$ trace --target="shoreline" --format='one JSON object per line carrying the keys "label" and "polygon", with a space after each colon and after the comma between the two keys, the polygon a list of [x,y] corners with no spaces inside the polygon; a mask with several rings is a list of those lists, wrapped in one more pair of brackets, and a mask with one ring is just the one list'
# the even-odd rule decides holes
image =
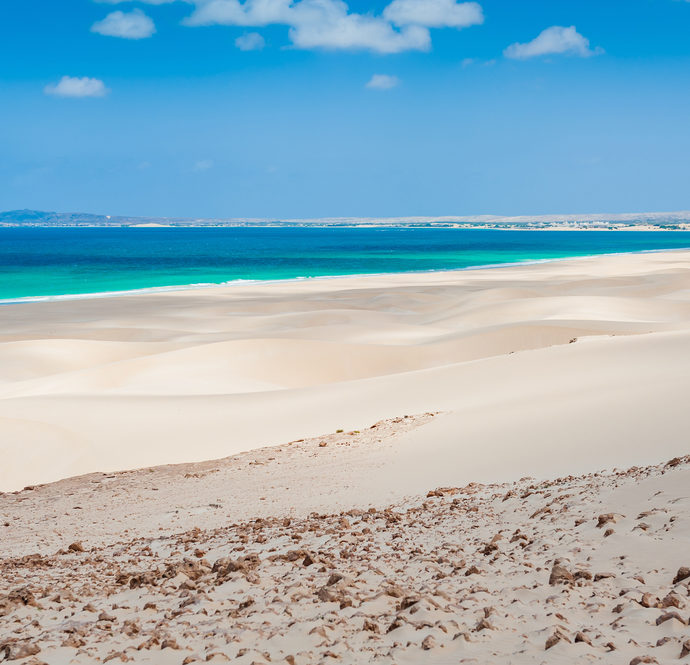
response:
{"label": "shoreline", "polygon": [[229,228],[236,229],[343,229],[441,229],[507,231],[525,231],[616,232],[626,231],[653,232],[674,232],[690,231],[690,223],[677,226],[633,225],[609,226],[611,227],[554,225],[542,226],[461,224],[446,223],[374,224],[278,224],[265,223],[253,224],[128,224],[33,224],[19,223],[15,224],[1,223],[0,228],[53,229],[68,229],[72,228],[89,229],[221,229]]}
{"label": "shoreline", "polygon": [[371,277],[386,277],[400,275],[440,275],[444,273],[455,274],[469,271],[490,270],[576,260],[582,260],[600,257],[607,257],[648,254],[685,252],[690,250],[690,246],[683,248],[638,250],[626,252],[610,252],[598,254],[585,254],[553,258],[531,259],[503,263],[481,264],[459,268],[446,268],[389,272],[336,274],[330,275],[303,276],[279,279],[246,279],[240,278],[223,282],[206,282],[177,285],[170,285],[123,290],[66,294],[28,296],[0,299],[0,307],[18,304],[71,301],[116,298],[155,294],[260,285],[302,283],[342,279],[355,279]]}

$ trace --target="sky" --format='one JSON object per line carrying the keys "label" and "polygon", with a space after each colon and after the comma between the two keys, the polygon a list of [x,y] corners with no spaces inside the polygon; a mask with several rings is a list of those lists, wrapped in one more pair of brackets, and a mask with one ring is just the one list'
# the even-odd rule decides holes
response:
{"label": "sky", "polygon": [[204,217],[303,218],[341,216],[506,215],[690,210],[687,162],[690,154],[690,3],[683,0],[480,0],[348,0],[5,0],[0,25],[0,211],[24,208],[120,215]]}

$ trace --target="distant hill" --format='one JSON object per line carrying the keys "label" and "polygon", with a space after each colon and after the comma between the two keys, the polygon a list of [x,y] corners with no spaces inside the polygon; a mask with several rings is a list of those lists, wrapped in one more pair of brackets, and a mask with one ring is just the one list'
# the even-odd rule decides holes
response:
{"label": "distant hill", "polygon": [[[113,226],[134,225],[147,222],[148,218],[97,215],[89,213],[64,213],[40,211],[24,209],[4,212],[0,212],[0,225],[8,225],[17,226],[21,225],[40,226]],[[154,221],[161,221],[159,218]]]}
{"label": "distant hill", "polygon": [[67,213],[26,210],[0,212],[0,226],[71,227],[77,226],[130,227],[174,226],[185,227],[208,226],[285,226],[289,227],[320,226],[348,227],[353,226],[398,226],[421,227],[427,226],[473,228],[558,229],[649,229],[690,230],[690,211],[638,213],[569,215],[518,216],[512,217],[490,215],[468,216],[364,218],[274,219],[229,218],[175,218],[112,216],[87,213]]}

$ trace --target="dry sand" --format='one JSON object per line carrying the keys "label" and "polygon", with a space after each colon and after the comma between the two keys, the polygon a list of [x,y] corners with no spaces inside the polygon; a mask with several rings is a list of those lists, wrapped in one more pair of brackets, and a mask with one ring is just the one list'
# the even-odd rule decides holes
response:
{"label": "dry sand", "polygon": [[[640,656],[671,663],[690,650],[688,579],[673,581],[681,567],[690,565],[690,427],[690,251],[578,259],[489,270],[341,278],[6,306],[0,309],[0,446],[0,631],[0,657],[52,663],[132,662],[345,663],[628,663]],[[565,567],[564,581],[548,582],[557,560]]]}
{"label": "dry sand", "polygon": [[581,472],[594,467],[619,464],[622,449],[629,463],[650,463],[684,453],[690,419],[685,405],[690,385],[690,251],[587,258],[488,270],[357,277],[203,289],[99,299],[19,304],[0,308],[0,434],[4,463],[0,468],[0,491],[87,473],[211,459],[340,429],[357,429],[387,417],[444,411],[432,433],[401,448],[395,462],[421,480],[412,491],[450,482],[509,480],[520,474]]}
{"label": "dry sand", "polygon": [[[319,664],[334,663],[436,664],[463,663],[674,663],[690,654],[690,456],[664,465],[539,482],[527,478],[514,483],[445,488],[388,507],[231,522],[223,505],[197,506],[196,517],[203,526],[181,531],[167,528],[144,535],[135,521],[115,539],[93,537],[90,520],[117,509],[119,502],[103,508],[111,493],[108,482],[137,491],[144,478],[93,478],[81,486],[72,484],[73,496],[51,503],[51,487],[25,491],[2,509],[19,515],[23,506],[52,513],[53,524],[65,524],[65,500],[80,504],[81,534],[97,544],[74,541],[52,553],[0,558],[0,656],[36,664],[119,662],[174,664],[201,662]],[[204,481],[195,478],[177,482],[179,511],[191,506]],[[275,451],[276,464],[289,451]],[[93,510],[100,498],[100,513]]]}

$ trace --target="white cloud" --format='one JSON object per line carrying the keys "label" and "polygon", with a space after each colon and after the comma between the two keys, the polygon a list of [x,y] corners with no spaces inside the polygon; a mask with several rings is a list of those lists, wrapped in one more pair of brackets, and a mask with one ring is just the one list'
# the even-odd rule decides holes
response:
{"label": "white cloud", "polygon": [[470,67],[477,66],[483,66],[488,67],[492,66],[496,64],[496,59],[483,60],[469,57],[463,59],[460,64],[463,69]]}
{"label": "white cloud", "polygon": [[61,97],[81,98],[90,97],[104,97],[109,91],[101,80],[87,77],[77,77],[63,76],[57,84],[50,84],[44,88],[45,94]]}
{"label": "white cloud", "polygon": [[264,49],[265,41],[261,34],[254,32],[246,33],[236,38],[235,43],[236,47],[243,51],[251,51]]}
{"label": "white cloud", "polygon": [[342,0],[255,0],[195,0],[195,11],[183,22],[189,26],[216,25],[227,25],[259,27],[274,24],[286,25],[290,28],[289,35],[294,46],[303,49],[352,49],[369,50],[381,53],[396,53],[409,50],[429,50],[431,43],[429,32],[425,26],[412,24],[396,29],[390,21],[380,16],[351,13],[347,4]]}
{"label": "white cloud", "polygon": [[577,32],[575,26],[566,27],[560,26],[551,26],[543,31],[533,40],[527,43],[515,43],[507,47],[504,51],[505,57],[516,59],[524,59],[553,54],[566,54],[587,57],[603,53],[603,49],[598,47],[592,50],[588,39]]}
{"label": "white cloud", "polygon": [[263,26],[271,24],[290,24],[290,18],[293,14],[292,0],[246,0],[242,3],[238,0],[195,0],[195,9],[191,16],[184,20],[185,24],[191,26],[216,25]]}
{"label": "white cloud", "polygon": [[384,74],[374,74],[366,85],[366,88],[380,90],[388,90],[398,86],[400,82],[398,77]]}
{"label": "white cloud", "polygon": [[393,0],[385,9],[382,16],[397,26],[414,25],[436,28],[448,27],[461,28],[484,23],[484,19],[481,6],[475,2],[458,2],[454,0]]}
{"label": "white cloud", "polygon": [[[194,6],[194,11],[182,22],[189,26],[225,25],[247,27],[261,27],[271,25],[283,25],[289,27],[289,37],[294,47],[302,49],[333,49],[368,50],[380,53],[396,53],[413,50],[426,51],[431,48],[430,28],[461,28],[482,23],[484,19],[481,6],[476,2],[462,2],[458,0],[393,0],[381,14],[351,12],[346,0],[181,0]],[[105,34],[133,38],[149,37],[155,30],[153,22],[138,9],[126,14],[115,12],[93,26],[93,30]],[[138,13],[139,26],[125,28],[122,24],[127,16],[130,20]],[[138,0],[153,5],[160,5],[177,0]],[[251,44],[250,38],[242,36],[237,41],[238,48]],[[95,0],[103,3],[116,4],[129,0]],[[258,38],[251,37],[252,43],[259,44]],[[151,22],[146,28],[141,19]]]}
{"label": "white cloud", "polygon": [[153,35],[156,31],[154,21],[139,9],[135,9],[130,12],[115,11],[109,14],[103,19],[93,24],[90,31],[103,35],[129,39],[138,39],[147,38]]}
{"label": "white cloud", "polygon": [[316,48],[333,49],[369,50],[387,54],[413,50],[426,51],[430,49],[431,43],[429,32],[426,28],[419,26],[408,26],[397,32],[390,24],[378,18],[354,14],[335,14],[327,16],[312,16],[292,27],[290,31],[290,38],[296,47],[304,49],[312,49]]}

